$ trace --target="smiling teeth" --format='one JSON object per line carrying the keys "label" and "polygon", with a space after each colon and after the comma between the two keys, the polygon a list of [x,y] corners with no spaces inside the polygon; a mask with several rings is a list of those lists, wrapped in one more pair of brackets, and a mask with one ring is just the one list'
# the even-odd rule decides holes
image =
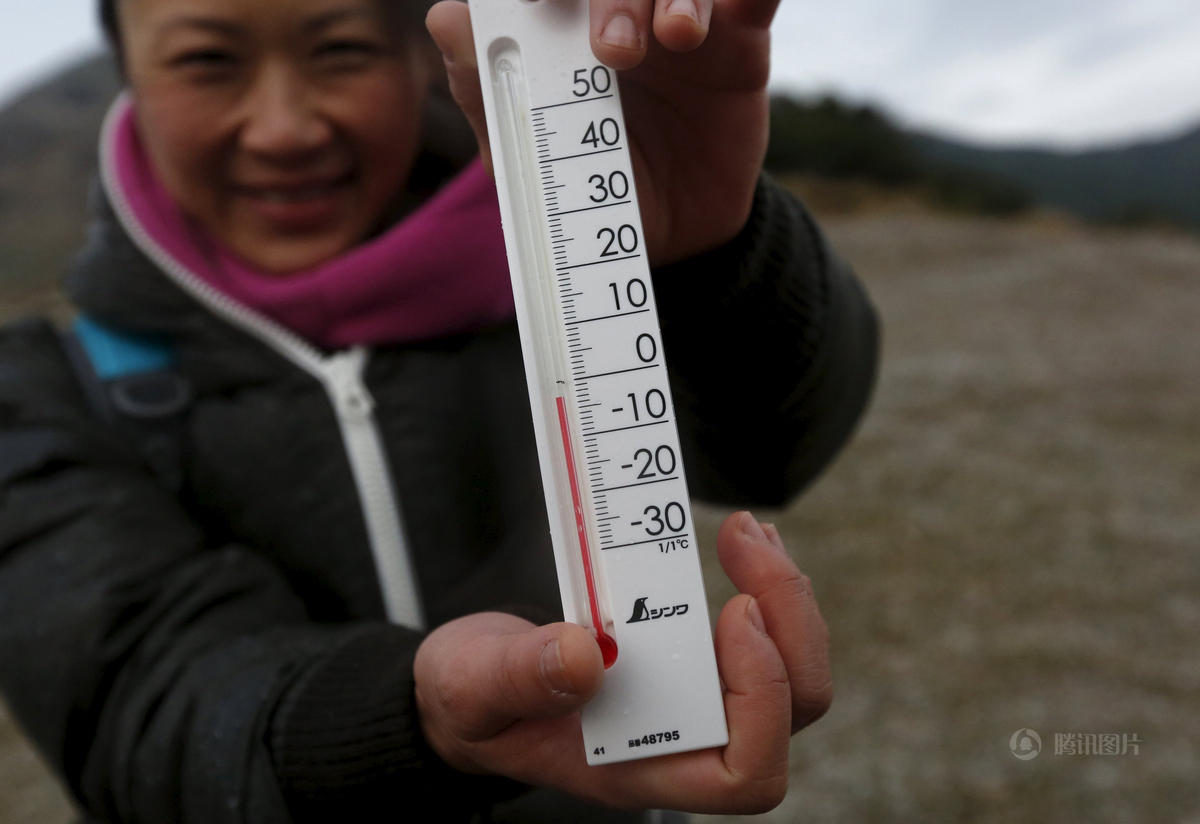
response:
{"label": "smiling teeth", "polygon": [[276,203],[291,203],[321,197],[329,192],[329,187],[322,186],[303,189],[291,190],[260,190],[256,195],[267,202]]}

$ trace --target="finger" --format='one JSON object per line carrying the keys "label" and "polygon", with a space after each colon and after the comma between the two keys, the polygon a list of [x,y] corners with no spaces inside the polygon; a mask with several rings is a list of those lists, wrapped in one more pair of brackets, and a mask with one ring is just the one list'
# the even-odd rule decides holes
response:
{"label": "finger", "polygon": [[646,53],[648,34],[651,24],[653,0],[590,0],[590,26],[593,52],[597,59],[609,67],[620,70],[633,68],[642,61]]}
{"label": "finger", "polygon": [[432,38],[442,54],[451,94],[464,113],[476,137],[482,162],[490,174],[494,174],[478,68],[468,6],[459,0],[444,0],[431,7],[426,17],[426,26]]}
{"label": "finger", "polygon": [[739,798],[738,807],[745,811],[761,811],[778,805],[786,791],[788,772],[789,719],[791,714],[791,694],[787,671],[776,645],[768,634],[759,604],[751,596],[739,595],[726,604],[718,620],[714,638],[720,675],[725,686],[725,707],[729,730],[729,742],[723,755],[733,796]]}
{"label": "finger", "polygon": [[829,659],[829,637],[809,580],[796,566],[784,550],[781,539],[777,544],[749,513],[736,513],[725,520],[718,534],[718,556],[724,569],[739,590],[754,597],[761,608],[768,632],[775,643],[787,669],[792,691],[793,732],[811,723],[827,712],[832,700],[832,680]]}
{"label": "finger", "polygon": [[[415,668],[423,700],[444,729],[461,741],[474,742],[489,738],[519,719],[548,718],[574,712],[598,691],[604,673],[600,651],[591,634],[577,625],[562,623],[536,627],[507,615],[491,612],[448,624],[431,634],[422,646],[451,651],[429,666]],[[480,632],[481,627],[497,625],[496,631]]]}
{"label": "finger", "polygon": [[753,599],[742,594],[726,605],[717,622],[714,638],[731,741],[725,748],[681,753],[645,761],[617,763],[598,768],[586,766],[577,717],[545,718],[513,725],[471,750],[474,763],[525,782],[557,786],[573,794],[602,803],[636,807],[663,807],[713,813],[742,814],[763,812],[777,805],[786,791],[790,708],[790,692],[785,668]]}
{"label": "finger", "polygon": [[622,798],[624,803],[719,814],[750,814],[764,812],[776,806],[787,792],[790,698],[787,672],[773,641],[766,633],[763,618],[753,598],[741,594],[727,603],[718,618],[713,638],[724,691],[724,701],[730,743],[724,748],[682,753],[646,761],[610,765],[582,776],[587,780],[570,788],[573,793],[602,799]]}
{"label": "finger", "polygon": [[755,28],[766,29],[771,25],[779,5],[779,0],[720,0],[722,12],[741,23]]}
{"label": "finger", "polygon": [[654,31],[656,39],[669,50],[679,52],[691,51],[702,44],[707,34],[712,13],[712,0],[657,0],[654,15]]}

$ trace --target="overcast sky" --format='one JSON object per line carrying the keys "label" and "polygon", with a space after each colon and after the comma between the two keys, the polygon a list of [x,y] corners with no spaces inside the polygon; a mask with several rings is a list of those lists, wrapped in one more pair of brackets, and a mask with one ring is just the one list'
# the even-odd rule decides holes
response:
{"label": "overcast sky", "polygon": [[[779,89],[805,93],[832,90],[857,100],[877,102],[908,124],[993,143],[1034,142],[1076,146],[1161,134],[1200,122],[1200,2],[1194,0],[806,0],[783,0],[774,30],[774,84]],[[99,46],[92,0],[0,0],[5,6],[0,27],[0,103],[54,67]]]}

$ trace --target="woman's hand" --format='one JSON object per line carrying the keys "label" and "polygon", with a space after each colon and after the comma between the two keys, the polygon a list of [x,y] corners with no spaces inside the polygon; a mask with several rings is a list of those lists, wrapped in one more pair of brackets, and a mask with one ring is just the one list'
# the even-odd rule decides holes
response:
{"label": "woman's hand", "polygon": [[775,529],[761,527],[748,512],[728,517],[718,535],[718,554],[723,567],[741,593],[726,604],[716,625],[715,643],[730,738],[725,747],[599,767],[587,767],[577,710],[598,690],[604,675],[599,649],[588,631],[569,623],[536,627],[518,618],[498,613],[476,614],[449,623],[432,632],[419,649],[415,663],[417,698],[425,737],[444,760],[461,771],[502,774],[530,784],[555,787],[604,804],[634,808],[666,808],[715,813],[754,813],[774,808],[787,792],[789,736],[826,712],[832,697],[827,634],[809,583],[787,555]]}
{"label": "woman's hand", "polygon": [[[779,0],[591,0],[592,51],[600,61],[619,70],[633,164],[650,261],[657,266],[715,247],[732,238],[746,223],[766,147],[768,122],[769,27]],[[491,162],[468,11],[465,3],[445,0],[430,9],[426,25],[443,54],[452,92],[474,128],[485,162]]]}

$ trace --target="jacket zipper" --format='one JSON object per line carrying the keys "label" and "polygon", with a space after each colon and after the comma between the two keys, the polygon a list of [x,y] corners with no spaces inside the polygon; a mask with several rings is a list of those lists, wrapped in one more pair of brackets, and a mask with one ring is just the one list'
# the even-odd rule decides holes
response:
{"label": "jacket zipper", "polygon": [[111,161],[116,127],[128,97],[123,93],[109,111],[102,130],[100,166],[102,184],[120,222],[132,240],[169,278],[217,316],[254,337],[317,379],[322,385],[334,409],[358,494],[389,621],[417,630],[425,628],[416,580],[383,444],[374,414],[374,401],[362,377],[370,354],[367,348],[359,346],[327,355],[284,327],[216,290],[172,257],[141,226],[124,197]]}
{"label": "jacket zipper", "polygon": [[369,351],[362,347],[356,347],[327,357],[320,377],[335,407],[360,499],[388,616],[391,621],[415,629],[422,629],[424,623],[414,575],[380,433],[374,415],[374,401],[362,378]]}

